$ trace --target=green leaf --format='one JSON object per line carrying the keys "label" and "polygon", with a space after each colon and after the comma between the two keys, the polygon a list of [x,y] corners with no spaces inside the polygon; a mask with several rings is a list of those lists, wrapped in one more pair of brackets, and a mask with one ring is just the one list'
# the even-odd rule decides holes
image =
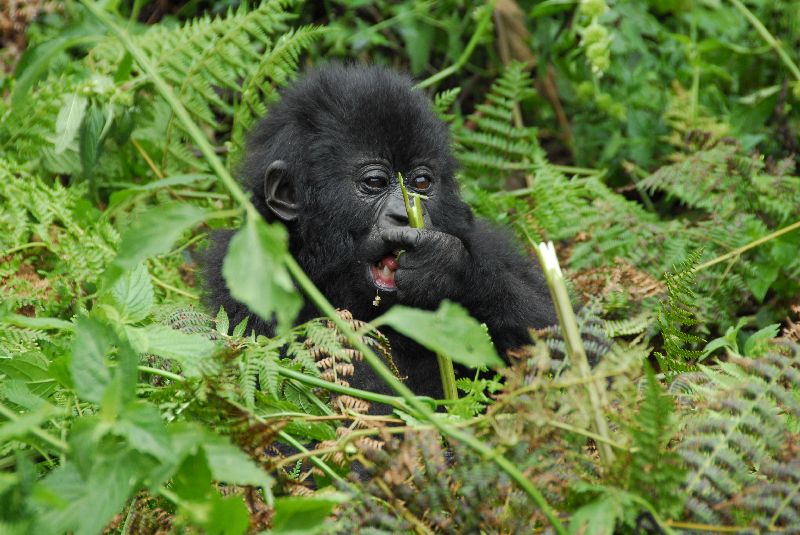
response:
{"label": "green leaf", "polygon": [[101,296],[100,302],[110,304],[118,311],[120,321],[127,323],[134,323],[146,319],[153,305],[154,295],[149,273],[144,264],[139,264],[132,269],[125,272],[111,287],[108,292]]}
{"label": "green leaf", "polygon": [[140,216],[138,221],[123,234],[120,245],[118,254],[106,275],[106,286],[111,285],[127,269],[132,269],[148,257],[154,256],[168,252],[174,243],[184,232],[204,219],[205,211],[193,205],[173,203],[159,206],[148,211]]}
{"label": "green leaf", "polygon": [[214,480],[237,485],[250,485],[259,486],[269,493],[273,483],[273,479],[242,451],[226,438],[207,431],[203,441],[203,448],[206,453],[209,467]]}
{"label": "green leaf", "polygon": [[572,516],[569,526],[569,531],[570,535],[613,535],[617,520],[622,518],[623,511],[619,501],[613,494],[607,494],[595,501],[581,507]]}
{"label": "green leaf", "polygon": [[138,328],[128,328],[126,331],[130,340],[135,340],[135,348],[138,353],[151,353],[165,358],[177,360],[186,376],[199,376],[206,372],[211,372],[216,366],[211,357],[216,347],[216,343],[200,333],[187,334],[164,325],[153,324]]}
{"label": "green leaf", "polygon": [[138,487],[142,474],[153,466],[142,455],[127,449],[121,449],[115,444],[111,444],[99,452],[88,476],[82,477],[76,466],[69,462],[55,469],[38,484],[34,492],[33,502],[37,510],[35,528],[30,532],[45,535],[72,532],[76,535],[95,535],[101,532],[115,514],[119,513]]}
{"label": "green leaf", "polygon": [[101,152],[103,139],[104,127],[106,123],[106,118],[99,106],[93,104],[89,108],[80,124],[79,137],[79,154],[83,171],[86,176],[92,176]]}
{"label": "green leaf", "polygon": [[372,322],[374,326],[388,325],[402,334],[414,340],[430,350],[468,367],[492,366],[501,367],[505,365],[498,356],[485,328],[468,314],[466,310],[458,304],[445,300],[435,312],[427,311],[396,305],[386,313]]}
{"label": "green leaf", "polygon": [[87,104],[87,99],[76,93],[70,93],[65,95],[65,101],[60,111],[56,121],[56,136],[54,144],[55,149],[55,154],[60,154],[67,150],[73,142],[80,127],[84,116]]}
{"label": "green leaf", "polygon": [[311,535],[324,532],[325,526],[324,522],[336,505],[344,503],[350,499],[348,495],[337,492],[332,492],[305,497],[289,497],[275,499],[275,515],[272,522],[272,534],[289,535]]}
{"label": "green leaf", "polygon": [[279,333],[290,327],[302,305],[302,301],[284,264],[284,259],[287,254],[287,232],[282,226],[275,224],[269,225],[259,218],[248,218],[244,227],[238,231],[231,241],[223,266],[223,275],[233,297],[248,306],[249,309],[267,321],[271,321],[276,317]]}
{"label": "green leaf", "polygon": [[223,306],[220,306],[214,321],[217,332],[223,335],[227,336],[230,328],[229,318]]}
{"label": "green leaf", "polygon": [[751,270],[746,274],[746,282],[749,288],[758,302],[762,302],[767,292],[772,284],[777,278],[780,270],[780,266],[775,264],[756,263],[751,266]]}
{"label": "green leaf", "polygon": [[181,498],[179,505],[182,513],[189,517],[190,521],[202,528],[202,532],[211,535],[240,535],[245,533],[249,525],[249,516],[247,508],[240,497],[236,496],[222,498],[212,485],[212,475],[209,469],[209,464],[202,449],[185,459],[180,469],[173,479],[172,491]]}
{"label": "green leaf", "polygon": [[755,357],[762,356],[768,351],[769,347],[767,342],[777,337],[780,330],[780,324],[771,324],[761,329],[750,336],[746,341],[744,345],[743,354],[749,357]]}
{"label": "green leaf", "polygon": [[72,347],[72,358],[70,364],[70,372],[77,392],[85,400],[96,402],[100,402],[105,390],[111,382],[111,373],[105,362],[105,357],[112,347],[113,334],[107,326],[95,320],[85,317],[78,320]]}
{"label": "green leaf", "polygon": [[112,428],[114,433],[126,438],[131,447],[143,453],[149,454],[161,461],[166,461],[174,457],[164,422],[158,409],[154,406],[144,402],[136,401],[126,405],[119,419]]}

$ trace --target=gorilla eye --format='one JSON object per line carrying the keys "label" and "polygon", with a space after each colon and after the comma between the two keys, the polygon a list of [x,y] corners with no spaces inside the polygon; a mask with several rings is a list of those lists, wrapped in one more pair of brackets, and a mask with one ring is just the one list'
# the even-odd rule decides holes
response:
{"label": "gorilla eye", "polygon": [[432,184],[432,180],[429,176],[425,175],[420,175],[413,178],[412,183],[413,188],[419,190],[424,191],[429,189]]}
{"label": "gorilla eye", "polygon": [[364,184],[370,188],[375,189],[384,189],[387,185],[387,181],[385,177],[381,175],[369,175],[364,178]]}

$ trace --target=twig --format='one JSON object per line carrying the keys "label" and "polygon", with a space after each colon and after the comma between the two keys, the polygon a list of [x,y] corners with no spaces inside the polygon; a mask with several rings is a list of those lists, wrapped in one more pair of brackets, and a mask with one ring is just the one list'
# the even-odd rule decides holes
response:
{"label": "twig", "polygon": [[783,48],[778,41],[755,15],[739,0],[730,0],[733,5],[744,15],[766,43],[775,50],[778,55],[797,81],[800,82],[800,69]]}
{"label": "twig", "polygon": [[695,267],[693,271],[696,272],[700,271],[725,261],[731,258],[736,257],[749,250],[759,246],[780,236],[787,233],[800,228],[800,221],[796,222],[756,240],[718,257]]}

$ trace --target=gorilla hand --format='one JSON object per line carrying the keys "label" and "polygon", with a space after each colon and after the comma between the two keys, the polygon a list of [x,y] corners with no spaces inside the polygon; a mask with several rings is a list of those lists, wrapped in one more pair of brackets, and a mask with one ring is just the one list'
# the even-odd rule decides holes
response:
{"label": "gorilla hand", "polygon": [[464,291],[467,268],[471,261],[470,255],[461,240],[453,235],[430,229],[418,229],[407,227],[381,228],[380,233],[384,241],[392,244],[405,251],[398,257],[398,266],[395,276],[399,301],[412,305],[426,307],[436,307],[443,298],[458,299]]}

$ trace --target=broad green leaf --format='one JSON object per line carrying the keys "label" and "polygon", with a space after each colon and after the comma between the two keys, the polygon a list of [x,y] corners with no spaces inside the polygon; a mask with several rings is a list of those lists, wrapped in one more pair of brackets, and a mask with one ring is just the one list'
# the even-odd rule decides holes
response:
{"label": "broad green leaf", "polygon": [[288,271],[284,264],[284,259],[287,254],[287,232],[282,226],[275,224],[269,225],[259,218],[253,219],[249,218],[243,228],[239,230],[231,240],[223,265],[223,275],[233,298],[247,305],[249,309],[267,321],[277,318],[279,332],[290,327],[302,305],[302,301],[294,286]]}
{"label": "broad green leaf", "polygon": [[84,317],[78,320],[72,347],[72,358],[70,364],[70,372],[77,392],[85,400],[96,402],[100,401],[105,390],[111,381],[111,373],[105,362],[105,358],[112,346],[113,334],[109,328],[96,320]]}
{"label": "broad green leaf", "polygon": [[56,387],[55,379],[50,374],[48,361],[42,354],[35,352],[21,354],[17,353],[10,358],[0,358],[0,374],[6,374],[6,381],[17,379],[23,381],[31,392],[38,396],[47,397]]}
{"label": "broad green leaf", "polygon": [[262,487],[268,493],[273,485],[272,477],[263,470],[249,457],[226,438],[207,431],[202,447],[205,451],[211,473],[214,480],[237,485],[252,485]]}
{"label": "broad green leaf", "polygon": [[373,321],[373,325],[387,325],[436,353],[468,367],[491,366],[500,367],[504,365],[502,360],[498,357],[494,347],[484,327],[468,314],[464,307],[446,300],[441,303],[438,310],[433,312],[396,305],[385,314]]}
{"label": "broad green leaf", "polygon": [[173,479],[172,490],[176,495],[180,497],[179,510],[208,535],[241,535],[245,533],[249,525],[249,513],[240,496],[231,496],[223,499],[212,485],[212,475],[209,469],[209,463],[202,449],[185,459],[180,469]]}
{"label": "broad green leaf", "polygon": [[747,285],[758,302],[762,302],[766,294],[773,282],[777,279],[780,269],[778,265],[770,263],[757,263],[752,265],[745,278]]}
{"label": "broad green leaf", "polygon": [[120,321],[127,323],[134,323],[142,320],[147,317],[153,305],[154,295],[149,273],[144,264],[140,263],[132,269],[125,272],[101,298],[101,302],[110,304],[118,311]]}
{"label": "broad green leaf", "polygon": [[9,313],[0,317],[0,321],[21,327],[32,329],[53,330],[66,330],[70,331],[74,329],[74,324],[57,318],[43,317],[30,317],[18,314]]}
{"label": "broad green leaf", "polygon": [[344,503],[350,499],[347,494],[336,492],[332,492],[306,497],[291,497],[279,498],[275,500],[275,513],[272,523],[273,528],[270,533],[277,535],[311,535],[324,532],[326,527],[324,522],[336,505]]}
{"label": "broad green leaf", "polygon": [[212,372],[217,365],[211,358],[216,346],[215,342],[201,334],[187,334],[164,325],[153,324],[138,328],[128,328],[126,331],[130,340],[135,341],[134,346],[137,353],[151,353],[166,358],[176,360],[181,366],[183,373],[188,376],[199,376],[203,374]]}
{"label": "broad green leaf", "polygon": [[178,465],[182,464],[185,457],[195,455],[202,448],[211,475],[211,479],[235,485],[252,485],[262,487],[267,494],[268,501],[271,501],[271,489],[273,482],[271,476],[254,463],[249,457],[226,438],[215,434],[208,429],[195,424],[171,424],[168,428],[176,463],[152,477],[156,481],[162,481],[169,477],[178,469]]}
{"label": "broad green leaf", "polygon": [[136,401],[125,406],[119,419],[114,425],[113,432],[126,438],[131,447],[143,453],[149,454],[155,457],[160,461],[165,461],[171,458],[173,454],[166,427],[157,408],[147,403]]}
{"label": "broad green leaf", "polygon": [[11,438],[22,438],[38,427],[44,422],[54,416],[57,412],[52,405],[45,404],[34,410],[23,413],[19,415],[13,420],[4,421],[0,426],[0,444],[6,444]]}
{"label": "broad green leaf", "polygon": [[622,518],[624,512],[618,499],[614,495],[608,494],[603,496],[597,500],[581,507],[572,516],[569,526],[569,531],[570,535],[613,535],[617,520]]}
{"label": "broad green leaf", "polygon": [[34,492],[34,503],[37,511],[35,528],[30,532],[45,535],[72,532],[76,535],[94,535],[101,533],[113,516],[121,511],[124,505],[136,491],[143,474],[152,467],[152,463],[140,454],[127,449],[121,449],[115,444],[111,444],[99,452],[87,477],[82,477],[76,466],[69,462],[55,469],[38,484]]}
{"label": "broad green leaf", "polygon": [[[76,390],[82,399],[103,404],[105,408],[110,408],[108,404],[113,403],[116,407],[134,397],[136,390],[138,357],[126,340],[120,339],[110,327],[92,318],[84,317],[78,320],[75,332],[69,369]],[[104,360],[112,350],[117,363],[112,373]],[[106,392],[113,384],[110,395],[106,397]]]}
{"label": "broad green leaf", "polygon": [[54,142],[54,150],[56,154],[60,154],[69,148],[74,140],[82,122],[87,106],[87,99],[83,96],[76,93],[70,93],[65,95],[64,104],[60,110],[56,122],[56,136]]}
{"label": "broad green leaf", "polygon": [[106,275],[106,284],[110,285],[127,269],[132,269],[148,257],[154,256],[168,252],[176,240],[187,230],[203,220],[205,213],[202,209],[191,205],[174,203],[159,206],[148,211],[140,216],[137,222],[132,225],[122,236],[118,254]]}

